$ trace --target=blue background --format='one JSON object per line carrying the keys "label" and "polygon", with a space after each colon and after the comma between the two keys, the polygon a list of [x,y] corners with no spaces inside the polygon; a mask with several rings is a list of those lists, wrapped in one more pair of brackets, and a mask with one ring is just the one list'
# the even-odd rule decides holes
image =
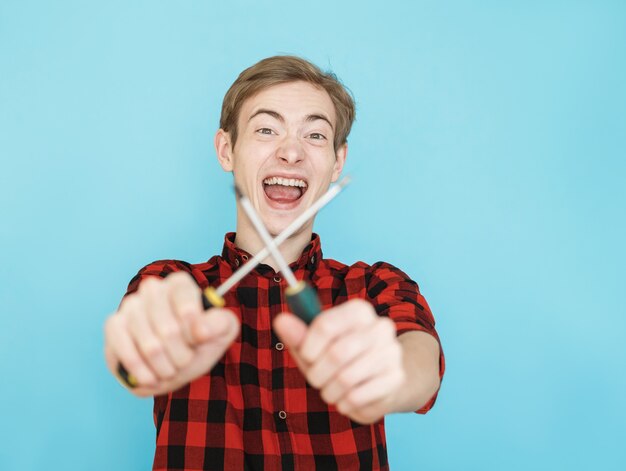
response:
{"label": "blue background", "polygon": [[436,408],[424,417],[411,414],[389,416],[387,429],[392,470],[626,469],[626,363],[624,306],[626,149],[626,3],[620,1],[344,2],[108,2],[3,0],[0,4],[0,313],[0,469],[146,470],[152,462],[154,439],[150,401],[134,398],[117,385],[104,366],[102,326],[106,317],[115,310],[130,278],[145,264],[162,257],[202,262],[221,249],[223,233],[234,228],[234,205],[229,176],[219,168],[212,145],[224,93],[241,70],[269,54],[296,53],[336,72],[355,94],[359,110],[350,141],[347,169],[355,181],[317,220],[326,256],[348,262],[386,260],[401,267],[418,281],[435,314],[449,364]]}

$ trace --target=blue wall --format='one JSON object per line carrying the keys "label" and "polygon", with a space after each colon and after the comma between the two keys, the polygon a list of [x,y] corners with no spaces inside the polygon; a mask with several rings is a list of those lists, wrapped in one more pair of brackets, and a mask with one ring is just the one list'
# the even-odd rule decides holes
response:
{"label": "blue wall", "polygon": [[223,233],[235,227],[230,177],[219,169],[212,146],[222,96],[239,71],[265,56],[295,52],[335,71],[352,90],[358,102],[358,117],[351,137],[347,169],[355,183],[316,222],[327,256],[349,262],[386,260],[401,267],[418,281],[436,316],[449,365],[437,406],[428,416],[400,415],[388,417],[389,456],[394,470],[626,469],[626,373],[626,310],[624,306],[626,147],[626,4],[622,2],[400,2],[207,2],[109,2],[4,0],[0,5],[0,363],[0,469],[132,470],[150,467],[154,440],[150,401],[130,397],[106,372],[102,352],[102,326],[138,268],[157,258],[177,258],[199,263],[220,250]]}

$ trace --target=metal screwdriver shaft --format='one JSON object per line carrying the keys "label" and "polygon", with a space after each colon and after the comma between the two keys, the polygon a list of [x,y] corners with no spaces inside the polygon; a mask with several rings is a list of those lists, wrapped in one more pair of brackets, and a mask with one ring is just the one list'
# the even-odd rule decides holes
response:
{"label": "metal screwdriver shaft", "polygon": [[281,272],[287,281],[289,285],[286,291],[287,302],[291,310],[295,314],[308,324],[321,312],[321,306],[316,291],[304,281],[297,281],[287,263],[278,249],[273,243],[270,235],[252,206],[248,198],[235,186],[235,188],[239,201],[267,248],[278,265]]}
{"label": "metal screwdriver shaft", "polygon": [[252,206],[249,199],[244,195],[241,192],[235,184],[235,190],[237,194],[239,201],[266,247],[279,266],[280,271],[288,282],[289,286],[295,286],[298,282],[278,249],[273,243],[271,236],[263,224],[258,215]]}
{"label": "metal screwdriver shaft", "polygon": [[219,287],[215,290],[220,297],[228,291],[270,254],[270,246],[277,247],[298,230],[322,208],[338,195],[344,187],[348,185],[351,180],[349,176],[345,176],[342,180],[332,187],[314,203],[294,220],[269,244],[260,251],[249,261]]}
{"label": "metal screwdriver shaft", "polygon": [[[275,249],[300,228],[322,208],[338,195],[341,190],[350,182],[350,178],[346,176],[336,185],[331,188],[306,210],[301,214],[264,248],[217,288],[209,287],[205,288],[202,293],[202,298],[203,308],[207,310],[214,307],[225,307],[224,295],[260,263],[270,252],[270,247]],[[118,363],[117,371],[118,375],[128,387],[133,388],[137,386],[138,382],[136,378],[126,370],[122,363]]]}

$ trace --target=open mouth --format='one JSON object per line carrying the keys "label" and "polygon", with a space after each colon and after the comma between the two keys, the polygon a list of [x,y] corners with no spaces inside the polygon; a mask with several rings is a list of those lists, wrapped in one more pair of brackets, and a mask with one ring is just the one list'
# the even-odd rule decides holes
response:
{"label": "open mouth", "polygon": [[273,202],[281,204],[288,204],[297,202],[304,194],[307,190],[308,186],[306,181],[296,178],[274,177],[268,177],[263,182],[264,191],[267,197]]}

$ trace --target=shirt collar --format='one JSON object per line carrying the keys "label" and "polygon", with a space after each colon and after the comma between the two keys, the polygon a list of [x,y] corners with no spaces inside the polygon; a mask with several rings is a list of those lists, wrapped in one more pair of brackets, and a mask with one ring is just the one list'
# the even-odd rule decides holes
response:
{"label": "shirt collar", "polygon": [[[302,269],[314,270],[322,258],[321,243],[319,235],[313,233],[310,241],[296,262],[290,264],[290,268],[294,271]],[[234,242],[236,233],[230,232],[225,235],[225,239],[221,257],[235,270],[254,257],[254,255],[236,246]],[[255,269],[264,274],[275,274],[274,270],[266,264],[261,264]]]}

